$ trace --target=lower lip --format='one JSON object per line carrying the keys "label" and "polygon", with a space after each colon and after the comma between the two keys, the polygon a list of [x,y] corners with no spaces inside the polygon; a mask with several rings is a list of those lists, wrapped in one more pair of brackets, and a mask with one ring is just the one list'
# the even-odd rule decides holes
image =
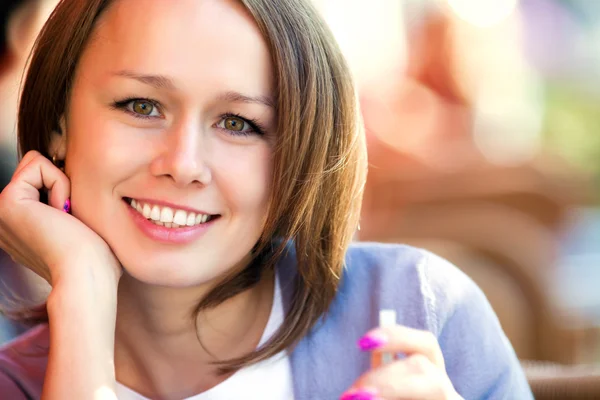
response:
{"label": "lower lip", "polygon": [[184,244],[192,242],[201,237],[213,224],[218,218],[212,220],[208,222],[189,227],[169,228],[152,223],[136,210],[131,207],[127,202],[124,202],[136,226],[148,237],[159,242],[173,244]]}

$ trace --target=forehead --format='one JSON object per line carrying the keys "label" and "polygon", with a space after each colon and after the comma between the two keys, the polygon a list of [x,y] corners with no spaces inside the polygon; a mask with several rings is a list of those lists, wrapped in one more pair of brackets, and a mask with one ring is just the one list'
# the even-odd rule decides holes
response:
{"label": "forehead", "polygon": [[116,0],[99,20],[81,60],[87,70],[93,72],[131,70],[151,74],[161,74],[174,77],[175,81],[191,88],[199,89],[209,82],[229,82],[238,85],[245,83],[247,90],[271,88],[273,74],[270,54],[267,45],[251,15],[237,0],[153,0],[145,2],[138,0]]}

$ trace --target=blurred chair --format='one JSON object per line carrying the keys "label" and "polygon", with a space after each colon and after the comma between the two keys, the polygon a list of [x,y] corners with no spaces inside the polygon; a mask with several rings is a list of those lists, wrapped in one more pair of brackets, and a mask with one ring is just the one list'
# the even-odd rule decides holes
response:
{"label": "blurred chair", "polygon": [[407,243],[428,249],[448,259],[466,272],[482,289],[490,301],[518,355],[521,359],[542,360],[563,363],[593,362],[591,357],[598,355],[600,332],[574,316],[566,316],[556,302],[552,278],[559,246],[558,239],[563,216],[569,205],[585,197],[575,178],[565,181],[544,173],[533,165],[515,167],[473,166],[469,170],[443,174],[420,171],[412,180],[404,176],[399,178],[375,165],[370,171],[366,191],[359,240]]}
{"label": "blurred chair", "polygon": [[600,368],[596,365],[587,365],[567,366],[549,363],[525,362],[523,365],[536,400],[545,400],[558,399],[563,400],[600,399]]}
{"label": "blurred chair", "polygon": [[562,308],[556,301],[555,284],[552,280],[557,261],[558,237],[563,215],[570,201],[575,201],[578,195],[584,197],[581,190],[575,190],[577,178],[569,182],[553,181],[551,176],[541,174],[532,165],[509,169],[486,167],[453,174],[434,175],[414,174],[420,178],[413,180],[394,179],[387,174],[378,175],[378,168],[372,168],[367,186],[359,239],[410,244],[433,251],[458,266],[479,285],[488,298],[517,354],[523,364],[536,399],[600,399],[600,368],[597,363],[600,355],[600,329],[588,321]]}

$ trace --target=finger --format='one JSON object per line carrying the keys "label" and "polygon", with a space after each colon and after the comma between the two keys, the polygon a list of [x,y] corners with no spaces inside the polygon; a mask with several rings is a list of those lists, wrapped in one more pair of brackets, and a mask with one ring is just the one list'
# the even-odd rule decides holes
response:
{"label": "finger", "polygon": [[447,392],[446,378],[442,373],[429,359],[424,356],[419,354],[386,365],[379,368],[373,369],[361,376],[349,391],[370,391],[376,394],[375,398],[388,400],[407,399],[436,399],[443,398],[443,394]]}
{"label": "finger", "polygon": [[70,194],[70,182],[66,175],[49,160],[38,153],[33,159],[14,176],[13,181],[20,196],[39,201],[39,190],[44,188],[50,191],[49,204],[53,207],[62,210]]}
{"label": "finger", "polygon": [[13,174],[13,176],[17,175],[20,171],[28,165],[35,159],[40,156],[44,157],[37,151],[33,150],[26,153],[20,161],[17,166]]}
{"label": "finger", "polygon": [[395,393],[382,393],[380,396],[381,399],[390,400],[412,400],[416,399],[423,400],[431,400],[448,399],[450,398],[443,386],[436,384],[432,384],[432,381],[427,377],[421,376],[419,377],[412,377],[399,380],[397,384],[398,388]]}
{"label": "finger", "polygon": [[421,354],[428,358],[433,364],[444,369],[444,361],[442,353],[437,340],[431,332],[419,330],[398,325],[388,327],[375,329],[369,332],[359,340],[359,346],[362,350],[366,351],[398,353],[403,353],[409,356],[415,354]]}

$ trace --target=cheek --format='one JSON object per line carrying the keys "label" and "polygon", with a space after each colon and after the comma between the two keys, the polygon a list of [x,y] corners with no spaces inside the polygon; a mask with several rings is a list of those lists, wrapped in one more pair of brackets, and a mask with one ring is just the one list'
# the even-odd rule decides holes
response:
{"label": "cheek", "polygon": [[82,96],[75,97],[79,101],[73,101],[69,111],[70,116],[68,130],[67,164],[73,164],[72,170],[79,175],[85,175],[85,179],[96,179],[100,181],[117,178],[127,174],[127,171],[136,165],[136,158],[145,154],[146,142],[135,129],[119,122],[109,114],[113,112],[102,107],[92,98],[86,98]]}
{"label": "cheek", "polygon": [[[144,144],[131,139],[135,137],[124,127],[98,113],[87,113],[73,110],[68,129],[67,172],[71,180],[72,190],[72,198],[74,210],[78,209],[88,215],[92,209],[103,208],[110,213],[105,207],[108,201],[112,201],[113,189],[119,182],[131,175],[139,163],[136,159],[144,154],[143,148]],[[132,152],[132,147],[139,151]]]}
{"label": "cheek", "polygon": [[213,170],[215,175],[215,180],[227,202],[232,212],[256,212],[255,218],[262,219],[267,206],[270,193],[270,185],[272,169],[271,150],[265,142],[251,149],[241,148],[235,151],[229,151],[227,157],[220,157],[218,164]]}

